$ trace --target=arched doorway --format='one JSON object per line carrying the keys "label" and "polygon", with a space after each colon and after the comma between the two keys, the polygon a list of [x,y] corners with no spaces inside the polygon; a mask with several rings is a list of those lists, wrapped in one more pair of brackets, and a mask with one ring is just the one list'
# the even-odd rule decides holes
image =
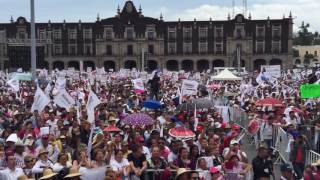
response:
{"label": "arched doorway", "polygon": [[282,60],[280,59],[271,59],[269,65],[281,65],[282,67]]}
{"label": "arched doorway", "polygon": [[91,67],[92,71],[93,70],[95,69],[95,63],[92,61],[84,61],[83,65],[84,67],[84,71],[87,71],[87,68],[90,67]]}
{"label": "arched doorway", "polygon": [[70,68],[74,68],[75,70],[79,70],[80,68],[79,62],[77,61],[72,61],[68,62],[68,67]]}
{"label": "arched doorway", "polygon": [[151,72],[157,69],[158,68],[158,64],[157,61],[152,60],[148,60],[147,63],[147,69],[145,69],[149,72]]}
{"label": "arched doorway", "polygon": [[254,62],[254,70],[260,70],[261,69],[261,65],[266,65],[266,60],[262,59],[256,59]]}
{"label": "arched doorway", "polygon": [[241,60],[241,67],[245,67],[245,60]]}
{"label": "arched doorway", "polygon": [[209,65],[209,61],[207,60],[199,60],[197,63],[197,69],[200,73],[201,72],[205,71],[210,68]]}
{"label": "arched doorway", "polygon": [[182,70],[186,71],[187,72],[193,71],[194,67],[193,69],[193,61],[191,60],[183,60],[182,63]]}
{"label": "arched doorway", "polygon": [[168,71],[178,71],[178,67],[179,69],[178,65],[178,61],[174,60],[168,60],[166,63],[166,67]]}
{"label": "arched doorway", "polygon": [[114,72],[115,70],[115,68],[116,66],[114,61],[105,61],[104,64],[105,71],[109,71],[111,68]]}
{"label": "arched doorway", "polygon": [[53,62],[53,70],[58,69],[58,70],[62,70],[65,69],[64,64],[64,62],[60,61],[57,61]]}
{"label": "arched doorway", "polygon": [[301,64],[301,60],[300,59],[296,59],[295,62],[295,64]]}
{"label": "arched doorway", "polygon": [[125,69],[131,69],[136,68],[136,62],[132,60],[129,60],[125,61],[124,65]]}
{"label": "arched doorway", "polygon": [[225,65],[224,61],[222,60],[214,60],[212,64],[213,68],[216,67],[224,67]]}

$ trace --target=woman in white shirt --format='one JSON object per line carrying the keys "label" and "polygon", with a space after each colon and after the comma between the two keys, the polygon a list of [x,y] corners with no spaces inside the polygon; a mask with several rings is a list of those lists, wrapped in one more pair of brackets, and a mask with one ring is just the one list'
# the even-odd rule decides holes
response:
{"label": "woman in white shirt", "polygon": [[65,153],[60,153],[58,157],[58,162],[54,164],[53,169],[54,172],[58,173],[64,168],[69,168],[73,165],[68,161],[68,155]]}
{"label": "woman in white shirt", "polygon": [[114,156],[115,157],[111,159],[110,164],[111,168],[116,172],[117,177],[121,178],[128,175],[130,171],[130,165],[127,159],[125,158],[123,158],[123,152],[120,150],[115,150]]}
{"label": "woman in white shirt", "polygon": [[205,158],[199,158],[197,162],[197,165],[196,169],[199,173],[199,175],[200,179],[207,180],[211,180],[211,176],[209,172],[209,168],[208,170],[207,165]]}

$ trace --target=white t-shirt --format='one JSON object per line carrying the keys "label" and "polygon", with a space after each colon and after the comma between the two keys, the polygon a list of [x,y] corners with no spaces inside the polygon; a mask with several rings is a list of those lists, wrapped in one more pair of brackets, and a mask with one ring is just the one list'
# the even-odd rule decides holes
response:
{"label": "white t-shirt", "polygon": [[125,167],[129,165],[129,163],[127,159],[125,158],[123,158],[121,162],[116,161],[114,158],[112,160],[111,158],[110,165],[114,171],[118,171],[123,169]]}
{"label": "white t-shirt", "polygon": [[149,149],[145,146],[143,146],[143,153],[146,157],[146,159],[150,159],[151,157],[151,155]]}
{"label": "white t-shirt", "polygon": [[298,118],[295,118],[291,119],[290,117],[286,117],[285,119],[286,125],[290,125],[291,124],[295,126],[299,124],[300,124],[297,119]]}
{"label": "white t-shirt", "polygon": [[13,172],[11,169],[7,168],[5,169],[0,171],[0,179],[3,180],[17,180],[18,177],[24,174],[22,169],[20,168],[15,168],[15,169]]}
{"label": "white t-shirt", "polygon": [[170,152],[168,156],[168,161],[169,163],[172,162],[178,158],[178,155],[172,152]]}

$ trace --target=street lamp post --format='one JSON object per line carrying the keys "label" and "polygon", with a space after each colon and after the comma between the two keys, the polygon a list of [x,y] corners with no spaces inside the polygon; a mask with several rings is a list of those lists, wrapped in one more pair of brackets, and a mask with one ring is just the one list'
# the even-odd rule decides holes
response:
{"label": "street lamp post", "polygon": [[30,6],[31,14],[31,72],[34,73],[35,73],[36,69],[36,43],[35,26],[35,15],[34,0],[30,0],[30,4],[31,8]]}

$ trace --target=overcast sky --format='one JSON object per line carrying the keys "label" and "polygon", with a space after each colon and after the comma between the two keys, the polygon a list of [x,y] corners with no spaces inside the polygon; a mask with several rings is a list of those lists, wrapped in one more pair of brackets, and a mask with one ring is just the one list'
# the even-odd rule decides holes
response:
{"label": "overcast sky", "polygon": [[[179,17],[183,20],[192,20],[195,18],[199,20],[207,20],[211,17],[215,20],[226,20],[229,12],[232,16],[232,0],[132,0],[138,10],[140,3],[143,10],[143,15],[158,18],[162,11],[165,21],[176,21]],[[101,18],[107,18],[115,15],[118,4],[122,8],[126,0],[36,0],[36,22],[47,22],[49,19],[53,22],[62,22],[64,19],[68,22],[76,22],[80,19],[84,22],[95,22],[98,12]],[[320,0],[248,0],[248,10],[251,14],[253,19],[265,19],[269,16],[272,18],[282,18],[284,14],[287,18],[291,10],[294,18],[294,30],[296,31],[298,26],[304,21],[310,23],[312,31],[320,31]],[[29,17],[29,4],[30,0],[0,0],[0,5],[1,9],[0,14],[0,22],[9,22],[11,15],[15,19],[20,16]],[[236,12],[242,12],[242,0],[236,0]]]}

